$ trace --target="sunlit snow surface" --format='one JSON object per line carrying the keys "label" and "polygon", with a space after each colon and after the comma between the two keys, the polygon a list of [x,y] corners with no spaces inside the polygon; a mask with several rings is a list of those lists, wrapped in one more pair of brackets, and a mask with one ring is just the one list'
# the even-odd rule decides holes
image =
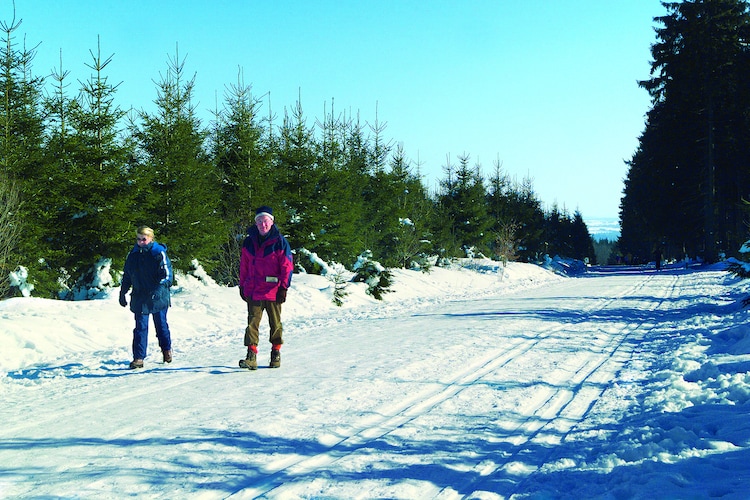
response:
{"label": "sunlit snow surface", "polygon": [[430,274],[394,270],[394,291],[378,302],[367,295],[363,284],[350,284],[343,308],[332,304],[333,283],[320,276],[296,275],[283,312],[285,341],[281,369],[264,369],[268,359],[267,329],[261,331],[260,369],[252,372],[238,368],[247,313],[237,291],[181,275],[169,314],[175,362],[163,365],[153,332],[144,370],[129,370],[132,315],[118,305],[116,292],[103,300],[72,302],[25,298],[0,301],[0,497],[7,498],[438,498],[565,498],[705,498],[742,499],[750,497],[750,336],[741,302],[749,287],[716,267],[656,271],[636,268],[593,270],[578,278],[560,277],[533,265],[512,263],[506,268],[485,260],[450,269],[435,268]]}

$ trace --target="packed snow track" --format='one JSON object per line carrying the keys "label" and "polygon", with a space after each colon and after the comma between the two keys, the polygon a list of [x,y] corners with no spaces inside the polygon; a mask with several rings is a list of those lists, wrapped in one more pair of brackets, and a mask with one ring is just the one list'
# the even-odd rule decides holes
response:
{"label": "packed snow track", "polygon": [[[143,496],[154,498],[520,498],[544,491],[545,471],[557,470],[581,448],[581,440],[613,431],[605,424],[638,403],[638,367],[657,361],[652,347],[667,325],[687,319],[682,294],[695,301],[696,290],[682,282],[694,273],[675,271],[658,273],[621,271],[558,280],[513,292],[470,295],[460,299],[399,304],[287,321],[281,369],[241,370],[243,311],[238,299],[221,307],[176,301],[172,313],[176,361],[169,365],[159,363],[151,340],[151,354],[143,370],[128,370],[128,335],[119,347],[60,358],[56,363],[10,371],[1,383],[0,496],[89,498]],[[259,365],[267,362],[266,346],[262,344]],[[126,329],[121,323],[101,327]]]}

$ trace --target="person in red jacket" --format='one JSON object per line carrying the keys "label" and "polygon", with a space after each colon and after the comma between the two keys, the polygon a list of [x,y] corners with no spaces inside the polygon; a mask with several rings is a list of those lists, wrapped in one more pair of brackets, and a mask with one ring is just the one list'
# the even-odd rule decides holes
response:
{"label": "person in red jacket", "polygon": [[262,206],[256,210],[255,225],[250,228],[242,246],[240,262],[239,289],[242,298],[248,305],[248,325],[245,330],[244,343],[247,348],[246,358],[239,361],[239,367],[253,370],[257,369],[257,359],[259,336],[259,328],[264,310],[268,317],[269,329],[269,340],[272,345],[269,367],[274,368],[280,367],[280,350],[283,343],[282,333],[281,308],[286,299],[287,291],[290,286],[293,272],[293,261],[290,246],[275,224],[272,207]]}

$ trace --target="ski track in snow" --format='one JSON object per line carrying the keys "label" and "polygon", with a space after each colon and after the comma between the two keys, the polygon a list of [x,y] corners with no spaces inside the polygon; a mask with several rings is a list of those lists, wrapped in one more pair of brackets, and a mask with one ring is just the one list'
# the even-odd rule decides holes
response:
{"label": "ski track in snow", "polygon": [[[0,459],[14,453],[5,477],[19,479],[14,495],[66,496],[72,489],[65,476],[79,477],[88,467],[89,491],[75,493],[83,497],[106,488],[159,497],[176,497],[183,491],[200,498],[306,498],[352,494],[341,484],[375,471],[390,468],[393,479],[401,468],[422,471],[408,475],[415,495],[424,498],[508,498],[523,491],[540,468],[562,458],[557,448],[586,418],[654,327],[659,314],[641,314],[637,321],[624,308],[652,313],[670,310],[679,291],[680,275],[663,273],[569,279],[499,296],[488,293],[448,301],[387,305],[374,313],[343,312],[333,317],[313,318],[285,324],[287,340],[280,369],[249,372],[234,367],[243,352],[241,332],[245,316],[235,302],[220,310],[197,310],[181,321],[174,311],[170,321],[173,331],[192,329],[206,334],[182,340],[175,334],[175,362],[168,366],[153,361],[155,340],[150,338],[150,357],[144,370],[131,371],[122,367],[129,351],[123,347],[77,360],[62,358],[57,366],[16,370],[0,387],[7,405],[1,410]],[[118,461],[133,454],[141,456],[143,470],[117,474]],[[382,480],[360,481],[363,496],[389,496]],[[109,429],[106,435],[87,435],[87,419],[100,418],[95,427]],[[476,407],[477,392],[494,394],[493,407]],[[284,401],[296,401],[296,407],[274,405],[274,393],[285,393]],[[154,490],[132,479],[134,475],[153,476]]]}
{"label": "ski track in snow", "polygon": [[[510,346],[490,351],[444,382],[445,386],[413,394],[400,400],[398,405],[390,405],[375,411],[381,418],[368,420],[352,429],[322,453],[299,459],[293,458],[274,464],[273,471],[264,481],[244,485],[230,498],[257,498],[267,495],[277,488],[282,488],[275,496],[280,496],[290,477],[313,477],[318,470],[349,458],[373,441],[378,440],[422,416],[491,375],[495,378],[502,376],[502,370],[515,361],[522,360],[527,353],[541,348],[545,341],[552,338],[554,347],[559,344],[559,336],[580,333],[580,325],[590,317],[619,304],[622,299],[630,297],[647,287],[650,277],[611,297],[594,299],[590,305],[568,324],[548,326],[533,334],[515,332]],[[525,410],[529,416],[507,429],[508,438],[513,445],[512,451],[503,455],[503,463],[490,466],[480,461],[474,468],[480,475],[467,475],[464,481],[447,486],[435,494],[436,498],[451,498],[456,495],[481,490],[505,496],[514,493],[506,490],[492,478],[499,469],[505,469],[520,482],[536,470],[519,465],[528,443],[551,447],[559,443],[576,424],[582,420],[621,367],[631,356],[634,343],[625,344],[632,335],[644,336],[650,328],[645,322],[626,324],[619,332],[611,333],[600,343],[592,347],[589,355],[576,357],[572,363],[560,368],[568,372],[569,387],[551,387],[538,393],[532,401],[527,402]],[[671,286],[659,288],[659,292],[666,292],[666,296],[649,306],[650,311],[656,309],[673,293],[677,277],[671,277]],[[549,376],[554,381],[558,376]]]}

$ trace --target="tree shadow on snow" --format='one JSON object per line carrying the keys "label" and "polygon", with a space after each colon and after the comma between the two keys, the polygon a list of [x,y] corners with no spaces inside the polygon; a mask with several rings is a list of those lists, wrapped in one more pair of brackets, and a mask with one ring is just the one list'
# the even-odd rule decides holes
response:
{"label": "tree shadow on snow", "polygon": [[[257,434],[250,431],[204,428],[191,437],[131,439],[75,438],[17,438],[0,441],[0,453],[47,455],[52,451],[84,461],[87,466],[64,469],[36,465],[34,460],[24,460],[29,466],[6,465],[0,473],[0,484],[39,485],[39,491],[73,491],[80,485],[104,484],[129,486],[153,487],[155,492],[168,491],[175,496],[213,492],[226,496],[252,487],[273,496],[274,487],[307,486],[317,479],[336,488],[354,488],[368,480],[377,481],[375,493],[406,483],[424,482],[443,492],[466,496],[486,490],[507,498],[511,495],[534,498],[667,498],[675,492],[682,498],[741,498],[750,493],[750,450],[739,448],[724,451],[710,449],[712,441],[742,441],[747,437],[730,428],[705,426],[705,421],[738,420],[746,417],[743,407],[725,405],[705,405],[674,413],[634,414],[589,435],[584,433],[574,436],[544,430],[560,444],[538,443],[538,435],[525,435],[509,429],[488,415],[476,422],[461,418],[461,427],[436,429],[434,434],[461,435],[460,440],[435,438],[411,439],[388,434],[365,442],[346,440],[329,447],[313,439],[291,439]],[[661,440],[655,451],[650,441],[636,439],[653,431]],[[686,458],[697,448],[706,452],[705,456]],[[618,463],[608,468],[601,466],[600,461]],[[349,460],[344,467],[337,463],[337,459]],[[675,435],[693,436],[681,441]]]}

